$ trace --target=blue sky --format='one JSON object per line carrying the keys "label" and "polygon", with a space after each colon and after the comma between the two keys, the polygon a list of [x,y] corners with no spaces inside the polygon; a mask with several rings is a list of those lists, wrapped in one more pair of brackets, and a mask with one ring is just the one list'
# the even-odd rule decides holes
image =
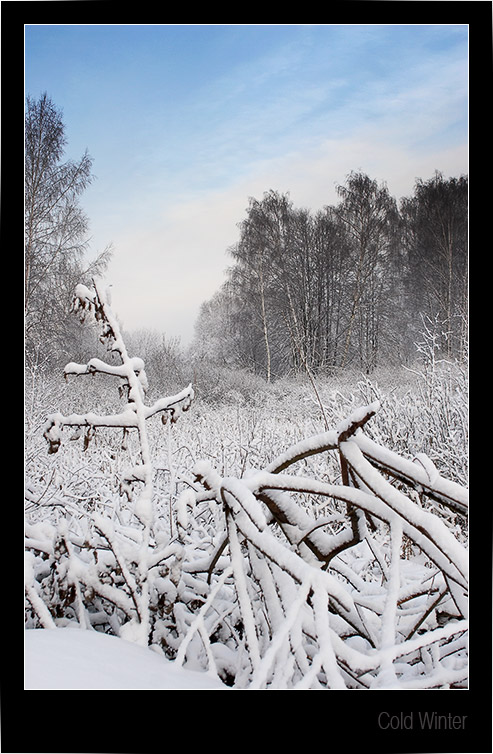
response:
{"label": "blue sky", "polygon": [[96,179],[81,200],[90,220],[91,256],[112,242],[115,252],[106,278],[113,286],[113,307],[127,329],[149,328],[189,341],[200,304],[218,290],[228,263],[227,248],[238,240],[237,224],[244,218],[250,195],[260,199],[265,190],[288,191],[295,206],[317,210],[337,202],[335,187],[354,169],[386,183],[395,198],[411,195],[416,178],[429,179],[437,169],[447,177],[467,173],[468,25],[29,25],[25,25],[25,91],[35,98],[45,91],[62,111],[68,140],[66,158],[78,159],[87,147]]}

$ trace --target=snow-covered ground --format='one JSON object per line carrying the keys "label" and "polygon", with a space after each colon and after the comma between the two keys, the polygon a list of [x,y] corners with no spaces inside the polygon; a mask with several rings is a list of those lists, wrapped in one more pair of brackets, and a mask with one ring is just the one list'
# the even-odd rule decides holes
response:
{"label": "snow-covered ground", "polygon": [[116,637],[89,630],[74,628],[32,629],[25,631],[25,690],[232,690],[220,681],[204,672],[197,672],[184,669],[152,650]]}

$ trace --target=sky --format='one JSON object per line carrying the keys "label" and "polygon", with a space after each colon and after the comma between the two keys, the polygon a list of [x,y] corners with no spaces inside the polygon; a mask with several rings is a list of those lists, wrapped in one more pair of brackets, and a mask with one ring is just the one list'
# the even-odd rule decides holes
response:
{"label": "sky", "polygon": [[438,169],[446,178],[468,173],[468,24],[376,25],[372,24],[216,25],[100,25],[25,24],[25,94],[37,99],[45,91],[62,113],[67,141],[65,159],[79,160],[86,149],[93,159],[94,180],[80,199],[90,225],[89,259],[112,243],[113,257],[104,279],[112,286],[112,307],[126,330],[150,329],[180,339],[184,347],[191,341],[200,306],[218,290],[232,261],[227,250],[239,240],[238,223],[245,219],[250,197],[260,199],[269,189],[289,194],[294,206],[316,210],[338,203],[336,188],[355,169],[386,185],[396,199],[412,195],[417,177],[427,181]]}

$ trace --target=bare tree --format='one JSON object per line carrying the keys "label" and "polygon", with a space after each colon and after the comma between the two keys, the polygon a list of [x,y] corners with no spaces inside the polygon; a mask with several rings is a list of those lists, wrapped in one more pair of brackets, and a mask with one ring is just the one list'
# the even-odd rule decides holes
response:
{"label": "bare tree", "polygon": [[265,349],[265,377],[270,382],[273,366],[273,355],[272,338],[275,331],[280,332],[275,309],[275,295],[279,285],[279,276],[283,261],[289,254],[289,220],[291,204],[287,196],[281,196],[275,192],[271,191],[265,193],[261,202],[251,197],[247,217],[240,225],[240,241],[230,252],[243,273],[244,281],[251,291],[251,301],[256,310]]}
{"label": "bare tree", "polygon": [[65,129],[61,113],[45,92],[37,101],[27,96],[25,123],[25,312],[27,347],[34,350],[41,344],[53,343],[61,323],[67,320],[73,288],[80,279],[90,279],[91,275],[100,274],[109,260],[111,252],[109,248],[101,253],[84,276],[83,259],[87,245],[88,219],[79,204],[80,196],[92,181],[92,160],[86,151],[79,161],[61,161],[66,143]]}
{"label": "bare tree", "polygon": [[354,253],[354,267],[352,273],[352,292],[344,347],[341,359],[341,366],[346,366],[350,356],[350,351],[354,335],[359,330],[359,354],[361,365],[368,373],[376,364],[380,319],[380,305],[390,284],[385,272],[392,245],[392,239],[397,220],[397,211],[395,200],[390,196],[386,186],[378,186],[377,182],[362,173],[351,173],[348,177],[346,185],[337,187],[342,200],[336,211],[339,218],[345,227],[353,243]]}
{"label": "bare tree", "polygon": [[405,227],[409,269],[409,286],[417,305],[415,312],[417,318],[422,315],[434,318],[439,317],[443,323],[442,351],[449,358],[463,350],[466,336],[468,286],[467,249],[468,221],[468,182],[465,176],[445,180],[442,174],[437,171],[433,178],[425,182],[419,179],[416,183],[414,196],[402,201],[401,211]]}

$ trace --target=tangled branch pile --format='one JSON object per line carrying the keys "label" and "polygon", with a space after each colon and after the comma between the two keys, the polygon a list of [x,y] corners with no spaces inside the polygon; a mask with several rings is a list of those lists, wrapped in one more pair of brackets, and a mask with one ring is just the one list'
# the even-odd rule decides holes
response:
{"label": "tangled branch pile", "polygon": [[[293,689],[458,688],[467,686],[467,632],[468,554],[457,535],[456,522],[467,517],[467,491],[460,485],[443,478],[426,455],[408,461],[369,438],[364,429],[379,409],[378,401],[357,410],[335,428],[294,445],[261,470],[246,471],[241,478],[221,476],[211,463],[199,460],[180,494],[171,501],[171,511],[156,486],[145,422],[158,412],[176,419],[193,401],[192,386],[149,407],[145,406],[145,373],[142,361],[128,356],[116,321],[101,289],[77,289],[76,306],[84,314],[89,310],[102,324],[102,336],[122,360],[118,367],[93,359],[86,365],[68,364],[65,373],[81,375],[97,371],[121,378],[129,400],[122,413],[105,416],[94,414],[50,415],[44,429],[51,453],[59,449],[64,426],[84,428],[87,444],[99,426],[138,432],[140,458],[124,477],[118,497],[107,512],[69,505],[56,522],[30,512],[26,525],[26,608],[28,628],[79,625],[152,646],[179,664],[217,674],[228,685],[238,689]],[[307,473],[307,459],[317,455],[321,462],[331,454],[338,456],[341,483],[330,483]]]}

